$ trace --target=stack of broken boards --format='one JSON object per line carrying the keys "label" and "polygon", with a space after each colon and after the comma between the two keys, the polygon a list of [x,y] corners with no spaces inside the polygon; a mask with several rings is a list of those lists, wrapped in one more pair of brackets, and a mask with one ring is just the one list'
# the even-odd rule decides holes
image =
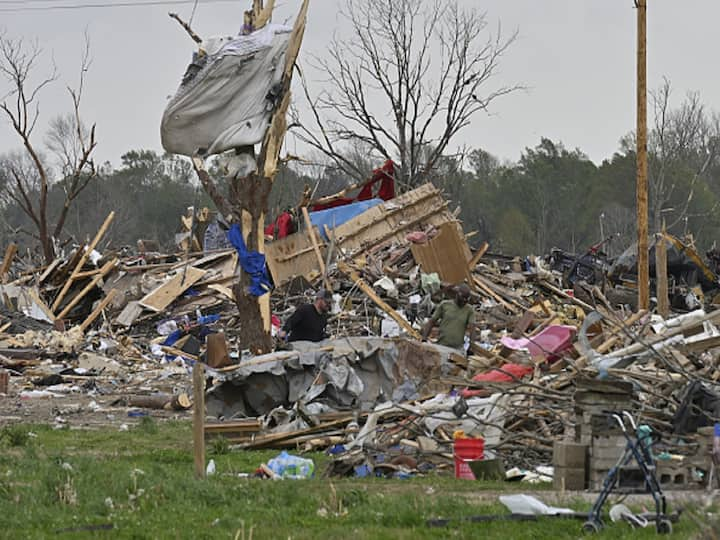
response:
{"label": "stack of broken boards", "polygon": [[6,309],[24,312],[35,318],[54,324],[60,320],[66,328],[78,323],[85,331],[100,313],[95,312],[100,305],[113,315],[108,322],[121,329],[149,321],[193,315],[199,310],[203,313],[216,311],[224,305],[233,303],[232,285],[238,260],[237,252],[232,249],[208,253],[196,253],[185,256],[151,254],[122,258],[106,254],[97,261],[97,266],[88,264],[77,272],[61,301],[56,300],[69,281],[70,270],[76,262],[74,256],[65,261],[57,261],[47,267],[30,272],[14,281],[0,286],[3,292]]}

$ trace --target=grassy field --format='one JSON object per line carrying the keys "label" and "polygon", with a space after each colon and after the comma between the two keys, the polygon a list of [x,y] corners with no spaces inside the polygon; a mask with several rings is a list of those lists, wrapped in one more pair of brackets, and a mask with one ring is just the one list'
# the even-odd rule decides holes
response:
{"label": "grassy field", "polygon": [[[208,453],[217,463],[217,473],[204,482],[193,479],[190,424],[174,422],[159,424],[147,419],[128,431],[53,430],[44,426],[16,425],[0,429],[0,538],[164,538],[313,539],[317,538],[368,539],[478,538],[531,539],[580,538],[580,521],[546,519],[536,522],[471,523],[462,519],[474,515],[507,513],[497,501],[497,494],[508,491],[508,485],[463,481],[437,476],[406,480],[360,479],[279,481],[239,478],[237,474],[251,472],[278,452],[224,452],[221,445],[208,444]],[[598,538],[656,538],[654,529],[633,532],[626,524],[611,524]],[[689,538],[697,535],[700,529],[690,519],[682,519],[671,538]],[[449,526],[441,528],[428,527],[427,520],[439,517],[450,518]],[[587,510],[588,503],[570,500],[563,503],[578,510]],[[318,471],[327,459],[321,454],[313,454]],[[533,488],[519,487],[525,493]],[[544,492],[535,490],[541,500]]]}

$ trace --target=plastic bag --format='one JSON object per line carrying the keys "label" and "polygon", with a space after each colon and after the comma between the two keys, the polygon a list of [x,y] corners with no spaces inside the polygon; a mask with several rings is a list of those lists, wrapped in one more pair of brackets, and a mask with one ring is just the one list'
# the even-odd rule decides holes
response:
{"label": "plastic bag", "polygon": [[314,473],[314,462],[309,459],[302,458],[288,454],[286,451],[282,451],[277,457],[270,460],[267,465],[269,469],[281,478],[292,479],[304,479],[311,478]]}

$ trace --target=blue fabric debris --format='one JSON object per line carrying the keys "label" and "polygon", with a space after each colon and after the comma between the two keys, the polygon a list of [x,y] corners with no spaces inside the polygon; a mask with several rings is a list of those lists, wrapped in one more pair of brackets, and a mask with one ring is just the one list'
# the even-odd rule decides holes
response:
{"label": "blue fabric debris", "polygon": [[311,212],[309,214],[312,225],[316,226],[324,240],[329,241],[325,232],[325,224],[331,230],[337,227],[359,215],[371,208],[385,202],[380,199],[368,199],[370,200],[361,201],[342,206]]}
{"label": "blue fabric debris", "polygon": [[250,276],[251,280],[249,291],[254,296],[262,296],[270,291],[272,287],[266,268],[265,255],[258,252],[248,250],[243,237],[241,228],[239,224],[233,223],[227,233],[228,240],[238,252],[240,264],[243,270]]}
{"label": "blue fabric debris", "polygon": [[164,346],[172,346],[184,335],[184,331],[181,329],[177,329],[167,336],[167,337],[162,344]]}

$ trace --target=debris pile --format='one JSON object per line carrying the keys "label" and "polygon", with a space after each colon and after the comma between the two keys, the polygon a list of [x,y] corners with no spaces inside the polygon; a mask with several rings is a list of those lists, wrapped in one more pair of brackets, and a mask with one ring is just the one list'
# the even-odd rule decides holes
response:
{"label": "debris pile", "polygon": [[[685,246],[691,265],[669,265],[674,313],[664,319],[620,301],[632,287],[632,265],[611,264],[596,253],[574,257],[556,250],[548,257],[511,258],[489,253],[487,243],[471,251],[462,227],[437,190],[429,184],[389,200],[363,204],[363,210],[303,212],[305,228],[266,244],[267,265],[275,286],[270,298],[273,335],[298,305],[308,302],[319,288],[329,289],[333,297],[327,340],[319,343],[277,341],[277,351],[257,357],[245,348],[233,291],[239,273],[236,249],[190,252],[171,255],[148,251],[131,255],[97,247],[114,216],[110,215],[92,242],[40,268],[4,261],[1,272],[4,305],[0,313],[0,367],[9,370],[19,398],[74,393],[112,397],[111,406],[178,411],[191,407],[189,370],[198,360],[207,364],[207,414],[218,421],[206,426],[207,436],[226,436],[238,448],[279,448],[330,451],[334,457],[327,474],[400,476],[454,468],[454,442],[460,437],[482,437],[486,460],[496,459],[530,478],[546,477],[536,467],[553,465],[553,445],[574,444],[586,447],[590,485],[595,486],[612,466],[611,459],[622,441],[607,423],[607,411],[630,410],[664,438],[654,449],[672,484],[685,488],[708,482],[708,434],[701,429],[717,420],[720,344],[717,275]],[[453,295],[454,285],[468,284],[477,328],[462,350],[421,342],[423,325],[440,301]],[[673,236],[661,239],[677,247]]]}

